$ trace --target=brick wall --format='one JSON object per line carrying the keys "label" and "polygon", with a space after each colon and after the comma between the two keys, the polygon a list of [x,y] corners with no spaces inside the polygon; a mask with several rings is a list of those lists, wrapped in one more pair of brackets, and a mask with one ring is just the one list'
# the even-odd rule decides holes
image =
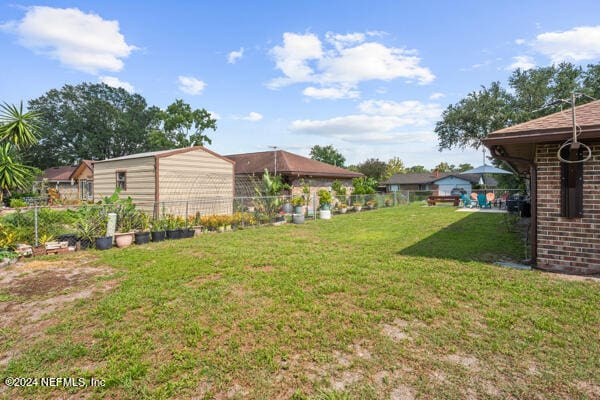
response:
{"label": "brick wall", "polygon": [[559,145],[537,145],[536,151],[538,208],[537,213],[537,235],[538,239],[537,266],[558,271],[583,274],[600,273],[600,144],[591,145],[593,158],[584,164],[583,203],[583,218],[568,219],[560,217],[560,166],[556,155]]}

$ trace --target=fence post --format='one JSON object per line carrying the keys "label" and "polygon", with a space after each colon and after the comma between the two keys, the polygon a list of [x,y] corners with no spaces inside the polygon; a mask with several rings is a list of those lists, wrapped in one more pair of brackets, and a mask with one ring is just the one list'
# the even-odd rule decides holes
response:
{"label": "fence post", "polygon": [[35,247],[39,246],[39,242],[38,225],[38,207],[36,204],[34,207],[34,229],[35,243]]}
{"label": "fence post", "polygon": [[313,193],[313,219],[317,220],[316,219],[316,193]]}
{"label": "fence post", "polygon": [[185,219],[186,223],[185,221],[186,229],[188,228],[188,213],[189,205],[189,201],[186,201]]}

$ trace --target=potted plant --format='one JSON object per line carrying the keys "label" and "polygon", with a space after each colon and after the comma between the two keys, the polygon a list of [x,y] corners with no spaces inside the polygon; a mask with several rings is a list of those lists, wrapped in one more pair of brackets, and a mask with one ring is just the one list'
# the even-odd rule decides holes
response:
{"label": "potted plant", "polygon": [[173,215],[169,214],[167,214],[164,220],[165,222],[166,238],[172,240],[181,238],[180,237],[180,233],[178,229],[176,219]]}
{"label": "potted plant", "polygon": [[371,210],[375,208],[377,204],[377,201],[375,200],[370,200],[366,202],[367,207]]}
{"label": "potted plant", "polygon": [[112,236],[107,236],[107,229],[108,217],[104,209],[96,217],[94,222],[96,226],[96,231],[95,246],[97,250],[106,250],[112,248],[113,238]]}
{"label": "potted plant", "polygon": [[303,208],[305,201],[303,197],[301,196],[294,196],[291,201],[292,206],[294,206],[294,213],[297,214],[304,214],[303,209]]}
{"label": "potted plant", "polygon": [[356,198],[353,202],[354,211],[359,212],[361,211],[363,203],[363,200],[360,198]]}
{"label": "potted plant", "polygon": [[390,207],[392,204],[392,199],[390,197],[386,197],[384,201],[385,207]]}
{"label": "potted plant", "polygon": [[87,249],[91,247],[95,237],[96,231],[96,226],[91,222],[87,219],[79,218],[75,223],[75,228],[77,232],[77,242],[80,249]]}
{"label": "potted plant", "polygon": [[347,211],[347,204],[345,203],[339,203],[338,208],[338,209],[341,214],[345,214]]}
{"label": "potted plant", "polygon": [[332,197],[329,191],[324,189],[322,189],[317,192],[319,198],[320,212],[320,219],[331,219],[331,212],[330,208],[332,200]]}
{"label": "potted plant", "polygon": [[140,211],[137,215],[137,220],[138,220],[136,224],[137,230],[135,233],[135,244],[145,244],[149,243],[150,237],[150,220],[148,215],[145,211]]}
{"label": "potted plant", "polygon": [[151,228],[151,237],[153,242],[157,242],[164,241],[166,237],[165,226],[164,220],[159,217],[156,218],[152,220],[150,230]]}

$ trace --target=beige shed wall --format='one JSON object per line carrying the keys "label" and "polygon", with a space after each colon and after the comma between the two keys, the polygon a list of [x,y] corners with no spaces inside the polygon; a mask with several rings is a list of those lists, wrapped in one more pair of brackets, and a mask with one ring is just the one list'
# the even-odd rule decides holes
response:
{"label": "beige shed wall", "polygon": [[231,214],[233,210],[234,176],[234,168],[233,164],[200,149],[192,151],[173,154],[159,159],[159,197],[162,209],[167,213],[185,215],[187,206],[187,214],[192,215],[199,211],[201,215],[212,215]]}
{"label": "beige shed wall", "polygon": [[155,198],[155,192],[154,157],[143,157],[123,160],[119,160],[95,163],[93,180],[94,188],[94,200],[98,201],[106,196],[110,196],[114,191],[116,187],[116,171],[126,171],[126,182],[127,190],[121,191],[121,197],[131,197],[138,208],[151,212],[152,211]]}

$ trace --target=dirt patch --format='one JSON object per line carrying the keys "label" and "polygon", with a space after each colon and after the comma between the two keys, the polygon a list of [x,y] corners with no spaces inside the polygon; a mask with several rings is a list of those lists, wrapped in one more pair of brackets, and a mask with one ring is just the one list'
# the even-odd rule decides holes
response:
{"label": "dirt patch", "polygon": [[[5,365],[14,357],[34,339],[44,335],[47,329],[59,322],[53,317],[47,318],[50,314],[66,307],[74,301],[91,297],[95,294],[105,292],[115,287],[119,280],[108,278],[116,272],[109,267],[88,265],[94,259],[78,257],[69,257],[65,259],[47,260],[36,260],[0,269],[0,285],[5,293],[9,296],[7,301],[0,302],[0,328],[8,332],[14,332],[13,338],[15,342],[9,351],[0,354],[0,366]],[[103,280],[96,279],[103,276]]]}
{"label": "dirt patch", "polygon": [[199,277],[190,282],[185,284],[186,286],[190,287],[194,287],[201,286],[207,283],[216,281],[220,279],[221,279],[222,275],[221,273],[215,273],[205,276]]}
{"label": "dirt patch", "polygon": [[393,390],[390,395],[390,400],[414,400],[415,398],[414,392],[412,388],[409,387],[404,385],[400,385]]}
{"label": "dirt patch", "polygon": [[408,322],[404,320],[400,319],[395,319],[392,324],[382,324],[382,334],[388,337],[394,341],[398,342],[409,339],[411,337],[404,331],[408,326]]}
{"label": "dirt patch", "polygon": [[349,371],[345,371],[338,377],[332,377],[330,381],[333,389],[337,391],[343,391],[349,386],[361,380],[362,374],[358,372]]}
{"label": "dirt patch", "polygon": [[591,398],[595,398],[596,399],[600,398],[600,385],[595,384],[591,382],[582,381],[579,381],[575,382],[575,383],[578,390],[579,390]]}
{"label": "dirt patch", "polygon": [[479,361],[477,358],[470,356],[465,356],[457,354],[453,354],[445,357],[444,356],[444,360],[448,361],[455,364],[461,365],[469,370],[474,372],[479,370]]}
{"label": "dirt patch", "polygon": [[259,272],[263,272],[267,273],[272,272],[279,268],[274,266],[268,265],[264,265],[262,266],[246,266],[245,269],[249,271]]}

